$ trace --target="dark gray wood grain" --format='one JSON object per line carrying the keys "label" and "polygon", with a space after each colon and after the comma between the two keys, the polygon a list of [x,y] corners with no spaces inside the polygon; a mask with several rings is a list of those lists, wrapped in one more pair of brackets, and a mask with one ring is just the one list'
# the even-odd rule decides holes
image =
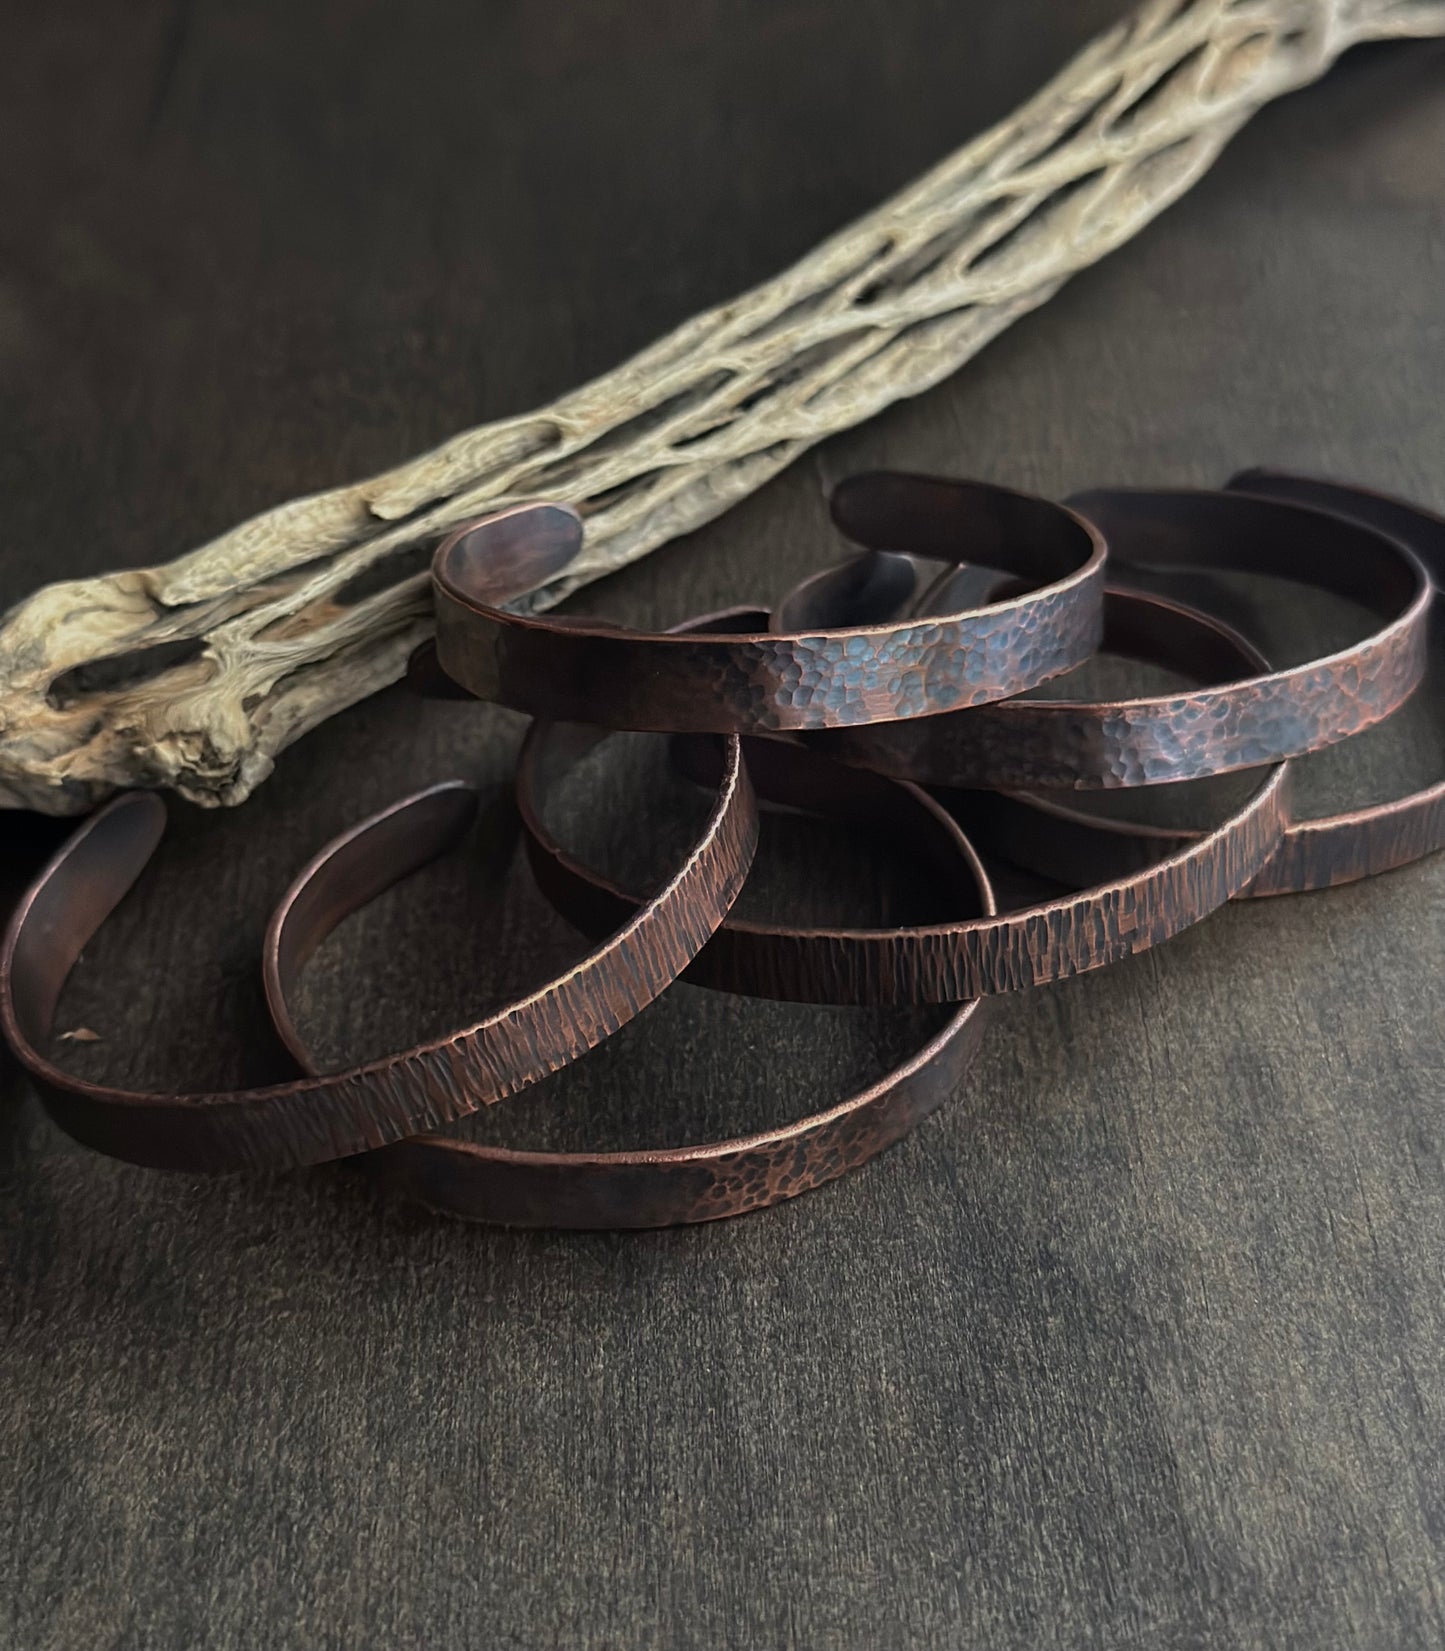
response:
{"label": "dark gray wood grain", "polygon": [[[6,1068],[0,1122],[4,1340],[0,1340],[0,1646],[25,1651],[104,1647],[1020,1647],[1432,1647],[1445,1639],[1445,1022],[1439,1001],[1445,861],[1333,894],[1229,909],[1152,955],[1003,1005],[954,1107],[864,1173],[788,1208],[721,1227],[636,1237],[520,1235],[450,1225],[380,1200],[350,1171],[207,1183],[113,1165],[66,1142]],[[1117,8],[1114,0],[1009,6],[742,0],[590,6],[72,1],[12,17],[0,117],[6,169],[0,292],[5,600],[50,577],[168,556],[278,498],[389,463],[473,420],[519,410],[605,367],[685,315],[767,274],[1018,100]],[[1344,473],[1445,506],[1445,51],[1420,45],[1359,53],[1322,85],[1263,113],[1187,200],[937,391],[826,447],[721,521],[585,595],[588,606],[649,624],[761,594],[830,555],[822,486],[864,464],[969,472],[1051,492],[1115,480],[1210,483],[1249,461]],[[233,815],[178,809],[163,858],[78,971],[61,1023],[101,1033],[69,1059],[128,1081],[216,1084],[284,1071],[261,1007],[256,953],[266,911],[300,861],[334,830],[413,785],[456,773],[501,782],[519,719],[389,692],[287,752],[271,783]],[[605,1049],[476,1126],[514,1142],[667,1140],[764,1121],[875,1072],[919,1033],[913,1019],[732,1001],[680,987]],[[314,964],[306,1013],[337,1057],[416,1038],[567,956],[577,942],[539,906],[502,829],[346,927]],[[901,868],[794,826],[774,831],[757,899],[866,911],[927,901]],[[1443,746],[1440,695],[1304,775],[1315,802],[1424,779]],[[637,855],[635,767],[599,760],[570,797],[571,826],[622,862]],[[17,817],[0,824],[12,882],[55,830]],[[650,809],[661,845],[680,821],[661,783]]]}

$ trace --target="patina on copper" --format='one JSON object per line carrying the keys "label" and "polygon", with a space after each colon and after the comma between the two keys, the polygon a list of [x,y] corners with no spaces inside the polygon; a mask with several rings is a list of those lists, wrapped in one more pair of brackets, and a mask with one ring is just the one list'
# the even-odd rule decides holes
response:
{"label": "patina on copper", "polygon": [[[1315,890],[1348,883],[1404,866],[1445,847],[1445,784],[1443,780],[1404,797],[1321,818],[1288,822],[1279,849],[1239,897],[1258,897]],[[1176,852],[1196,839],[1195,833],[1100,816],[1051,798],[1014,795],[980,795],[969,799],[965,817],[987,846],[1019,865],[1064,880],[1125,876],[1161,855]],[[1340,483],[1257,469],[1241,472],[1228,485],[1245,509],[1256,500],[1272,510],[1297,507],[1302,531],[1317,532],[1323,512],[1362,525],[1409,547],[1426,569],[1434,588],[1427,619],[1431,650],[1438,669],[1445,656],[1445,606],[1438,593],[1445,578],[1445,520],[1404,500]]]}
{"label": "patina on copper", "polygon": [[[968,858],[959,854],[959,829],[948,812],[919,788],[832,762],[780,737],[744,740],[745,761],[761,802],[846,820],[878,835],[892,850],[917,857],[933,873],[940,917],[976,911],[977,880]],[[737,990],[787,1001],[844,1004],[847,979],[871,972],[866,959],[857,957],[840,972],[839,957],[871,948],[878,931],[765,924],[732,916],[681,978],[691,983]],[[535,719],[521,746],[515,777],[515,798],[536,883],[564,916],[587,935],[605,935],[633,917],[641,898],[584,865],[563,846],[546,824],[544,802],[552,777],[611,736],[609,730]],[[705,788],[717,786],[722,749],[719,735],[673,735],[676,765]],[[769,625],[769,611],[739,606],[685,620],[677,629],[688,634],[749,634]]]}
{"label": "patina on copper", "polygon": [[[916,557],[879,551],[866,597],[872,613],[886,590],[888,618],[855,624],[848,615],[850,591],[826,584],[802,603],[797,628],[715,636],[633,632],[599,620],[516,614],[501,606],[520,590],[551,579],[576,557],[582,546],[582,521],[571,509],[551,504],[521,504],[465,525],[443,541],[432,564],[438,626],[434,655],[446,675],[473,695],[550,719],[589,722],[610,728],[714,732],[789,731],[923,716],[1008,697],[1072,668],[1091,655],[1099,641],[1105,552],[1097,531],[1064,507],[984,483],[919,484],[968,494],[967,529],[951,537],[940,567],[928,568]],[[863,477],[841,489],[852,497],[872,482]],[[963,560],[998,570],[981,579]]]}
{"label": "patina on copper", "polygon": [[[1208,833],[1122,876],[1057,899],[998,914],[900,928],[815,932],[728,920],[694,961],[686,978],[717,988],[811,1002],[824,981],[827,1001],[854,1005],[952,1002],[1044,984],[1101,967],[1164,941],[1223,904],[1255,876],[1278,846],[1287,817],[1288,764],[1272,766],[1246,801]],[[565,850],[548,828],[532,789],[533,766],[555,736],[546,725],[536,725],[518,768],[518,803],[538,880],[559,910],[587,933],[601,933],[636,907],[639,896],[623,890]],[[860,814],[875,805],[860,771],[850,771],[788,741],[771,738],[746,741],[747,762],[760,796],[792,805],[811,787],[849,785],[843,775],[855,772],[852,808]],[[683,766],[711,783],[718,759],[711,741],[678,740]],[[1235,647],[1235,669],[1249,669],[1259,656],[1222,624],[1199,617],[1220,648]]]}
{"label": "patina on copper", "polygon": [[[307,865],[271,918],[263,964],[279,1032],[310,1076],[291,1084],[219,1094],[140,1094],[69,1076],[41,1053],[63,986],[82,949],[141,873],[163,832],[164,808],[143,793],[120,798],[74,833],[20,902],[0,953],[0,1023],[57,1121],[80,1140],[137,1163],[200,1169],[289,1167],[357,1153],[384,1183],[450,1213],[521,1225],[642,1227],[721,1218],[791,1197],[867,1161],[951,1094],[979,1030],[978,998],[1095,969],[1166,939],[1233,896],[1323,886],[1405,863],[1445,841],[1445,781],[1400,800],[1321,821],[1290,821],[1287,751],[1314,749],[1388,716],[1421,677],[1428,624],[1439,647],[1445,521],[1394,499],[1304,478],[1247,471],[1224,493],[1110,491],[1079,496],[1132,566],[1261,570],[1306,581],[1360,601],[1383,621],[1354,646],[1304,667],[1276,671],[1224,622],[1141,591],[1111,596],[1109,646],[1210,678],[1198,692],[1108,705],[993,704],[996,694],[1045,679],[1097,632],[1102,555],[1098,532],[1060,508],[980,485],[885,474],[854,479],[834,493],[835,519],[871,552],[801,584],[774,615],[737,609],[660,638],[554,619],[514,650],[506,613],[494,657],[604,728],[534,724],[518,767],[518,796],[536,877],[557,906],[587,932],[616,931],[569,972],[458,1034],[333,1075],[317,1075],[288,1004],[305,961],[342,918],[456,842],[476,810],[469,788],[441,785],[400,802],[338,838]],[[689,979],[736,992],[835,1004],[963,1003],[911,1062],[851,1099],[777,1130],[698,1147],[603,1154],[516,1152],[426,1134],[565,1065],[630,1019],[685,970]],[[957,809],[1007,856],[1090,888],[1000,915],[971,847],[945,811],[915,787],[831,759],[787,730],[917,718],[913,756],[965,734],[982,772],[1076,787],[1155,783],[1269,763],[1249,799],[1206,833],[1167,832],[1101,818],[1019,790],[954,792]],[[717,791],[707,824],[669,883],[648,901],[598,877],[548,833],[541,799],[552,777],[648,703],[677,713],[642,725],[671,728],[680,765]],[[749,772],[766,801],[862,821],[934,867],[944,911],[928,925],[854,930],[723,921],[751,863],[758,823]],[[463,533],[451,572],[498,600],[575,557],[581,530],[569,511],[528,505]],[[715,670],[764,642],[814,654],[797,682],[782,668],[740,679]],[[1083,559],[1042,590],[1018,591],[1071,552]],[[864,762],[874,730],[852,730],[850,760]],[[765,730],[767,738],[715,738],[715,727]],[[933,717],[952,693],[969,712]],[[625,678],[606,686],[608,659]]]}
{"label": "patina on copper", "polygon": [[[521,1151],[428,1134],[368,1153],[362,1166],[389,1188],[447,1214],[508,1225],[574,1228],[646,1228],[713,1220],[745,1213],[797,1196],[858,1167],[895,1142],[954,1095],[978,1041],[983,1006],[964,1003],[909,1061],[848,1099],[780,1127],[742,1137],[678,1148],[612,1152]],[[955,823],[919,791],[814,760],[789,776],[789,799],[811,811],[885,824],[927,845],[949,900],[992,915],[994,895],[977,857]],[[298,880],[271,922],[266,988],[277,1027],[302,1070],[315,1071],[315,1063],[288,1007],[301,963],[328,928],[374,893],[351,880],[342,857],[324,850]],[[816,929],[791,961],[791,996],[826,1003],[834,981],[827,948],[852,942],[848,933]],[[551,725],[550,732],[534,734],[526,764],[529,772],[559,773],[604,735],[571,725]],[[759,950],[744,948],[735,960],[739,969],[767,962]],[[290,932],[297,913],[319,913],[297,937]],[[759,978],[749,988],[769,996],[767,980]],[[630,919],[631,907],[614,911],[618,922]]]}
{"label": "patina on copper", "polygon": [[[1326,817],[1292,822],[1281,846],[1245,893],[1254,896],[1308,891],[1352,882],[1409,864],[1445,847],[1445,783],[1445,778],[1406,796]],[[1426,567],[1434,588],[1430,617],[1431,669],[1445,672],[1445,522],[1445,518],[1399,498],[1358,487],[1276,471],[1253,469],[1239,473],[1227,484],[1230,489],[1328,511],[1367,525],[1409,546]]]}
{"label": "patina on copper", "polygon": [[[1113,583],[1105,599],[1103,651],[1175,669],[1202,686],[1189,691],[1094,703],[1049,699],[1012,700],[946,716],[826,732],[809,737],[818,750],[892,776],[949,787],[1100,790],[1179,782],[1276,762],[1340,741],[1388,717],[1413,691],[1423,675],[1430,591],[1425,571],[1403,546],[1358,522],[1275,507],[1255,509],[1230,495],[1188,492],[1099,491],[1075,496],[1070,503],[1098,524],[1110,545],[1112,580],[1127,574],[1128,563],[1245,568],[1314,583],[1361,601],[1387,622],[1337,654],[1290,669],[1272,670],[1261,657],[1241,675],[1237,647],[1220,640],[1199,617],[1177,617],[1167,605],[1148,605]],[[936,547],[946,519],[960,538],[966,531],[971,494],[936,492],[933,515],[900,506],[894,526],[883,513],[869,523],[871,534],[903,550]]]}
{"label": "patina on copper", "polygon": [[[133,1092],[87,1082],[59,1068],[42,1053],[65,981],[85,945],[139,876],[163,835],[165,807],[152,793],[127,793],[84,822],[41,873],[15,910],[0,958],[0,1023],[54,1119],[77,1140],[117,1157],[154,1167],[206,1170],[290,1168],[362,1152],[446,1124],[516,1092],[588,1051],[645,1007],[684,969],[726,913],[746,877],[757,838],[757,810],[736,739],[730,739],[722,762],[715,805],[680,868],[634,918],[562,976],[455,1034],[334,1074],[259,1089],[191,1094]],[[389,886],[457,839],[475,815],[476,795],[467,787],[449,783],[401,801],[336,840],[306,868],[273,919],[264,963],[268,984],[294,971],[341,914]]]}
{"label": "patina on copper", "polygon": [[[938,803],[914,786],[840,765],[784,740],[749,738],[744,743],[746,764],[761,802],[846,820],[876,834],[893,851],[916,857],[932,874],[940,918],[977,913],[977,879],[970,858],[959,853],[958,826]],[[858,980],[876,980],[899,931],[764,923],[731,916],[682,976],[691,983],[788,1001],[841,1004],[913,1001],[907,993],[896,997],[872,988],[862,999],[852,996]],[[515,794],[531,866],[539,887],[566,918],[587,935],[605,934],[630,919],[641,898],[588,867],[561,844],[546,822],[541,776],[610,737],[608,730],[536,720],[527,731],[517,763]],[[676,765],[704,787],[716,785],[722,748],[717,735],[673,735]],[[688,633],[757,630],[769,623],[768,611],[737,608],[687,621]]]}

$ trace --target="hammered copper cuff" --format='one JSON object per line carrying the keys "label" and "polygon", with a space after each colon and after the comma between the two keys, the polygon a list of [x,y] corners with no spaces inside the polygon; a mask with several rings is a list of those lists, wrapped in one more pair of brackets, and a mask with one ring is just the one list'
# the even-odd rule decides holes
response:
{"label": "hammered copper cuff", "polygon": [[[1254,896],[1306,891],[1352,882],[1409,864],[1445,846],[1445,783],[1444,779],[1405,796],[1327,817],[1292,822],[1280,849],[1245,893]],[[1232,490],[1298,503],[1365,523],[1409,546],[1425,565],[1434,587],[1430,618],[1430,648],[1433,671],[1445,668],[1445,518],[1404,500],[1359,487],[1255,468],[1239,473],[1227,485]]]}
{"label": "hammered copper cuff", "polygon": [[[437,615],[436,658],[444,674],[473,695],[554,720],[658,731],[753,732],[808,729],[923,716],[1015,695],[1084,661],[1099,642],[1105,551],[1097,531],[1064,507],[982,483],[956,483],[969,499],[967,531],[954,535],[941,568],[927,571],[915,557],[879,554],[874,567],[894,614],[884,622],[853,623],[818,610],[847,604],[848,593],[824,588],[793,630],[716,636],[634,632],[597,620],[514,614],[500,604],[568,566],[583,545],[581,519],[565,506],[522,504],[463,526],[441,543],[432,566]],[[1004,583],[1016,588],[983,606],[965,606]],[[964,560],[996,568],[980,583]]]}
{"label": "hammered copper cuff", "polygon": [[[1275,855],[1240,895],[1250,898],[1315,890],[1351,882],[1407,865],[1445,846],[1445,780],[1401,798],[1318,819],[1289,821]],[[1195,833],[1099,816],[1044,797],[1002,795],[974,798],[970,824],[988,846],[1014,862],[1042,874],[1067,880],[1125,875],[1163,853],[1176,852],[1198,838]],[[1237,475],[1229,485],[1245,506],[1267,494],[1271,510],[1296,508],[1313,531],[1324,511],[1369,527],[1410,548],[1435,584],[1426,621],[1435,661],[1445,657],[1445,610],[1438,593],[1445,570],[1445,520],[1405,501],[1343,484],[1254,469]]]}
{"label": "hammered copper cuff", "polygon": [[[1099,525],[1111,547],[1111,587],[1105,598],[1103,651],[1177,669],[1202,686],[1189,692],[1135,697],[1101,704],[1049,699],[1012,700],[946,716],[810,735],[817,748],[846,761],[923,784],[986,789],[1115,789],[1178,782],[1281,761],[1340,741],[1387,717],[1413,692],[1423,674],[1429,595],[1426,574],[1407,549],[1363,524],[1276,507],[1257,510],[1228,494],[1117,491],[1080,494],[1069,502]],[[1241,671],[1237,648],[1210,636],[1208,619],[1177,620],[1167,606],[1150,607],[1117,586],[1131,563],[1243,568],[1299,579],[1363,600],[1386,621],[1348,649],[1298,667],[1273,671],[1259,655]],[[935,543],[910,520],[891,530],[902,549]]]}

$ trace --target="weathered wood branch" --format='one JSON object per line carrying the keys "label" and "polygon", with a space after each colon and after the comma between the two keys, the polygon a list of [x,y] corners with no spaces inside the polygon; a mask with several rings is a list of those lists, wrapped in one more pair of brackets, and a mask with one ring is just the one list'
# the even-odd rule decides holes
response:
{"label": "weathered wood branch", "polygon": [[717,515],[821,439],[941,380],[1080,269],[1121,244],[1196,181],[1234,132],[1264,103],[1319,76],[1347,46],[1368,39],[1445,34],[1445,0],[1151,0],[1088,47],[1024,107],[779,277],[687,323],[626,364],[541,411],[479,427],[374,479],[283,504],[168,564],[48,586],[11,610],[0,627],[0,804],[78,813],[121,786],[167,786],[202,804],[238,803],[269,774],[275,753],[323,720],[398,677],[410,652],[428,633],[428,596],[418,557],[452,523],[512,499],[543,496],[575,502],[588,517],[587,557],[571,577],[529,599],[539,608]]}

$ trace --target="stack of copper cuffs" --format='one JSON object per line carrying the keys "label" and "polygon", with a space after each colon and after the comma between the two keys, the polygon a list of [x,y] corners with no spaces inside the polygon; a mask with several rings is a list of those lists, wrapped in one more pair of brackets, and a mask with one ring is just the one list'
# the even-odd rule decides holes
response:
{"label": "stack of copper cuffs", "polygon": [[[402,800],[331,842],[301,871],[269,921],[262,968],[271,1015],[302,1076],[284,1085],[219,1093],[138,1093],[84,1081],[46,1056],[58,999],[83,948],[141,874],[163,834],[164,806],[150,793],[125,794],[85,822],[39,875],[13,914],[0,963],[0,1018],[53,1118],[78,1141],[137,1164],[195,1171],[280,1169],[355,1156],[385,1184],[442,1212],[504,1224],[604,1228],[652,1227],[732,1216],[795,1196],[868,1161],[954,1094],[977,1043],[987,999],[1093,970],[1162,942],[1231,899],[1319,889],[1399,867],[1445,845],[1445,784],[1326,819],[1295,817],[1289,760],[1348,738],[1396,712],[1445,643],[1445,521],[1398,499],[1302,477],[1251,470],[1220,491],[1093,491],[1060,505],[987,484],[890,474],[855,476],[832,494],[833,520],[861,552],[798,586],[770,611],[734,609],[651,635],[592,620],[525,615],[508,604],[566,571],[583,549],[579,516],[552,503],[524,504],[462,526],[438,548],[433,569],[438,639],[411,670],[418,688],[497,702],[532,715],[516,774],[516,798],[537,885],[594,947],[565,974],[451,1035],[342,1071],[321,1073],[290,1009],[306,961],[341,920],[459,840],[478,804],[469,786],[447,783]],[[950,1005],[948,1020],[905,1063],[862,1091],[766,1133],[680,1148],[597,1153],[516,1151],[439,1133],[479,1108],[518,1094],[598,1045],[680,978],[725,992],[834,1005]],[[860,821],[925,865],[947,920],[891,929],[794,927],[729,917],[755,852],[759,803]],[[622,887],[561,845],[544,821],[545,793],[585,753],[620,729],[671,733],[674,763],[712,795],[707,820],[663,885],[649,894]],[[1181,570],[1245,571],[1317,586],[1356,603],[1360,633],[1347,647],[1299,666],[1275,670],[1248,638],[1206,610],[1153,593],[1158,575]],[[1220,822],[1195,833],[1128,824],[1067,802],[1068,795],[1205,778],[1250,769],[1253,786]],[[1101,704],[1030,693],[1102,651],[1176,671],[1193,687]],[[1002,913],[971,841],[1077,891]]]}

